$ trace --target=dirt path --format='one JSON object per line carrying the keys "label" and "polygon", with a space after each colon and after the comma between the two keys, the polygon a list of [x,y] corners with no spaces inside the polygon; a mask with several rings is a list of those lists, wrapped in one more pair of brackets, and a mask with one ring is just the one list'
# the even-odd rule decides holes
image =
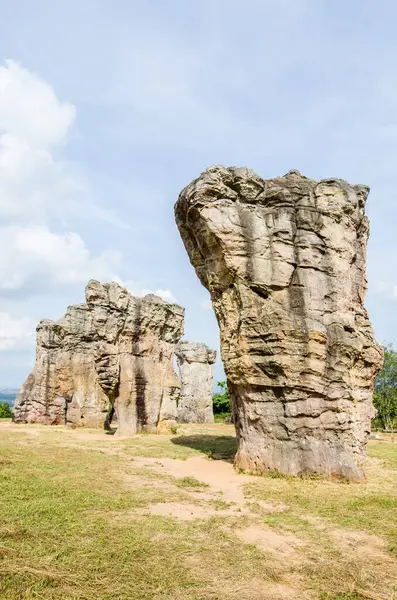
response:
{"label": "dirt path", "polygon": [[[180,518],[191,518],[195,515],[199,518],[208,518],[214,514],[220,515],[249,514],[253,503],[245,498],[243,488],[245,484],[256,481],[255,477],[236,473],[231,463],[220,460],[209,460],[198,455],[184,461],[170,458],[157,459],[147,458],[135,458],[134,464],[143,468],[149,468],[161,474],[165,473],[179,479],[188,477],[193,478],[208,486],[206,492],[191,492],[199,501],[218,500],[223,507],[216,510],[209,507],[204,510],[198,505],[192,507],[188,514],[182,504],[180,510],[172,505],[161,507],[157,504],[154,508],[155,514],[166,514]],[[264,501],[254,502],[267,512],[278,512],[286,509],[285,505]]]}

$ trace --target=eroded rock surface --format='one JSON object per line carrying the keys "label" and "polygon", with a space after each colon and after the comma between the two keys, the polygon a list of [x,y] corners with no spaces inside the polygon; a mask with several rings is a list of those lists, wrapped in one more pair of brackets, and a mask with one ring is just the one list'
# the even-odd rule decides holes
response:
{"label": "eroded rock surface", "polygon": [[212,398],[213,372],[212,364],[216,361],[216,351],[208,348],[205,344],[186,341],[182,341],[178,345],[175,352],[177,359],[181,382],[180,398],[178,404],[178,421],[184,423],[205,423],[214,422]]}
{"label": "eroded rock surface", "polygon": [[364,213],[369,187],[351,184],[339,179],[313,181],[294,171],[273,180],[264,180],[247,168],[211,167],[182,191],[175,208],[177,224],[191,261],[202,283],[210,292],[221,335],[221,352],[234,406],[238,442],[237,465],[252,472],[275,470],[285,474],[319,473],[327,476],[336,475],[357,479],[362,476],[362,464],[374,410],[372,400],[374,378],[381,366],[382,354],[375,340],[364,304],[366,285],[366,246],[369,228],[368,220]]}
{"label": "eroded rock surface", "polygon": [[96,281],[90,281],[86,288],[86,304],[68,308],[64,317],[56,322],[45,320],[40,322],[37,329],[37,347],[35,367],[27,379],[16,401],[13,419],[17,422],[36,422],[48,424],[59,424],[66,423],[77,426],[104,427],[111,404],[116,406],[119,433],[129,435],[141,430],[151,431],[176,422],[177,406],[180,384],[172,365],[175,345],[183,335],[184,309],[176,305],[172,305],[153,295],[137,298],[116,283],[102,284]]}

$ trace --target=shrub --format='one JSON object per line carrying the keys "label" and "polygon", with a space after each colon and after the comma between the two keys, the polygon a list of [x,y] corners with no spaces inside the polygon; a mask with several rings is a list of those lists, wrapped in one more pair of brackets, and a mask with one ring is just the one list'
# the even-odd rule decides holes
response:
{"label": "shrub", "polygon": [[231,401],[229,392],[226,381],[216,383],[220,387],[223,393],[217,393],[213,395],[213,406],[214,414],[219,414],[223,413],[230,414],[231,412]]}
{"label": "shrub", "polygon": [[384,346],[384,364],[382,370],[377,377],[375,383],[374,400],[374,404],[377,410],[377,416],[373,423],[374,428],[392,429],[396,427],[397,423],[397,353],[393,348],[391,344]]}
{"label": "shrub", "polygon": [[12,417],[12,413],[11,408],[8,403],[0,403],[0,418],[10,418]]}

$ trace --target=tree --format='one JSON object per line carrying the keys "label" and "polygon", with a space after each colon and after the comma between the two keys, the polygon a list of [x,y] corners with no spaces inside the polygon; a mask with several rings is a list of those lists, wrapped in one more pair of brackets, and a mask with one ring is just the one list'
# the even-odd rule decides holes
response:
{"label": "tree", "polygon": [[0,403],[0,418],[11,418],[12,416],[12,412],[10,407],[8,403]]}
{"label": "tree", "polygon": [[377,421],[383,429],[393,429],[397,422],[397,353],[393,348],[391,343],[383,347],[384,351],[384,364],[380,373],[377,377],[375,383],[374,400],[374,404],[377,410],[377,416],[375,420],[375,425]]}
{"label": "tree", "polygon": [[217,393],[213,395],[213,409],[215,414],[231,413],[231,401],[229,392],[226,381],[218,382],[217,385],[222,389],[222,393]]}

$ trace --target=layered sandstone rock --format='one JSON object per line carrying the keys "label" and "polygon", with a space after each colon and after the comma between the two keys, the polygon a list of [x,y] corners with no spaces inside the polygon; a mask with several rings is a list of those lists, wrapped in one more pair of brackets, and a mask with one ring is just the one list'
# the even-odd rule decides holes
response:
{"label": "layered sandstone rock", "polygon": [[382,354],[376,343],[363,302],[366,289],[365,258],[369,225],[364,210],[369,188],[336,179],[313,181],[294,171],[273,180],[263,180],[251,170],[244,168],[211,167],[182,191],[175,208],[177,224],[191,261],[202,283],[210,292],[221,334],[221,352],[233,401],[239,446],[236,461],[238,466],[253,472],[279,471],[285,474],[315,473],[360,479],[371,419],[374,415],[372,400],[374,378],[381,366]]}
{"label": "layered sandstone rock", "polygon": [[214,421],[212,401],[213,370],[212,365],[216,359],[216,351],[208,348],[205,344],[186,341],[182,341],[176,348],[175,352],[180,375],[181,385],[180,398],[178,404],[178,422],[185,423],[206,423]]}
{"label": "layered sandstone rock", "polygon": [[141,430],[151,431],[176,422],[177,406],[180,384],[172,365],[175,345],[183,335],[184,310],[176,305],[172,305],[153,295],[137,298],[115,283],[105,284],[90,280],[86,290],[86,304],[69,307],[64,317],[55,323],[51,321],[41,321],[37,329],[37,349],[35,366],[24,385],[16,401],[14,412],[14,422],[38,422],[48,424],[66,423],[77,426],[103,427],[107,421],[107,417],[110,407],[116,404],[119,434],[133,434]]}

